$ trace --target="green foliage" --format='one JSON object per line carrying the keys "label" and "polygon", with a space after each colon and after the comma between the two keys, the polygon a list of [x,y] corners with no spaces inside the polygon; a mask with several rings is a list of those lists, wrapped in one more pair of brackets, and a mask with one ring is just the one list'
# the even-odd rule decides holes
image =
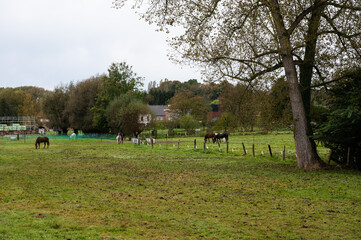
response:
{"label": "green foliage", "polygon": [[186,130],[187,134],[193,133],[196,128],[200,126],[200,124],[192,115],[188,114],[183,116],[182,116],[180,120],[180,127],[185,129]]}
{"label": "green foliage", "polygon": [[220,102],[222,111],[225,112],[232,113],[236,120],[239,126],[240,126],[247,130],[252,130],[256,122],[256,117],[259,107],[260,101],[256,101],[256,94],[254,90],[250,85],[242,84],[238,83],[237,85],[227,84],[225,88],[220,97]]}
{"label": "green foliage", "polygon": [[144,85],[142,83],[142,78],[137,76],[137,74],[132,71],[132,67],[123,62],[120,63],[112,63],[108,69],[108,76],[104,77],[102,84],[102,88],[101,92],[97,96],[96,105],[92,109],[94,114],[93,121],[93,126],[97,129],[102,132],[107,132],[109,128],[106,115],[106,110],[110,102],[117,97],[123,94],[130,92],[141,94],[139,88]]}
{"label": "green foliage", "polygon": [[199,121],[203,121],[206,119],[206,115],[210,108],[209,104],[207,103],[205,99],[201,96],[194,95],[191,91],[182,91],[184,90],[177,92],[171,100],[171,103],[169,108],[172,116],[172,118],[178,119],[182,118],[182,117],[190,114],[196,119]]}
{"label": "green foliage", "polygon": [[326,107],[322,105],[311,105],[311,114],[310,112],[312,122],[316,125],[319,125],[327,121],[327,116],[329,112],[329,109]]}
{"label": "green foliage", "polygon": [[15,88],[0,88],[0,116],[34,116],[42,114],[41,103],[44,96],[49,92],[42,88],[34,87],[19,87]]}
{"label": "green foliage", "polygon": [[[101,85],[106,77],[103,75],[90,78],[80,82],[75,85],[70,92],[68,103],[67,101],[66,111],[69,115],[69,125],[76,129],[81,129],[85,132],[96,132],[93,126],[94,112],[91,111],[91,109],[96,103],[96,96],[100,93],[101,89]],[[102,129],[106,128],[105,121],[101,119],[97,119],[97,122],[102,122]],[[104,116],[98,112],[97,117]],[[98,109],[99,112],[103,109]]]}
{"label": "green foliage", "polygon": [[69,100],[70,89],[69,86],[60,86],[55,88],[54,92],[49,93],[44,97],[43,106],[43,110],[50,122],[49,126],[57,130],[62,130],[66,134],[66,130],[69,126],[69,116],[66,110],[66,107]]}
{"label": "green foliage", "polygon": [[154,89],[154,88],[150,90],[148,94],[150,97],[149,104],[152,105],[166,105],[171,98],[173,97],[175,92],[167,91],[156,89]]}
{"label": "green foliage", "polygon": [[350,148],[350,157],[352,160],[350,164],[355,167],[359,167],[361,171],[361,69],[358,69],[347,74],[345,79],[335,83],[335,84],[330,91],[330,97],[329,101],[330,107],[330,112],[326,122],[318,126],[316,139],[323,141],[327,147],[330,147],[332,151],[332,159],[342,164],[346,163],[348,152],[348,148]]}
{"label": "green foliage", "polygon": [[234,115],[234,114],[227,112],[223,112],[219,119],[217,119],[213,128],[216,130],[219,130],[223,132],[229,132],[235,129],[239,126],[236,118]]}
{"label": "green foliage", "polygon": [[5,98],[1,98],[0,101],[0,116],[16,116],[15,111],[11,108],[9,104]]}
{"label": "green foliage", "polygon": [[129,93],[121,95],[110,102],[109,106],[107,107],[106,114],[109,125],[114,133],[120,132],[124,135],[136,136],[143,131],[146,125],[141,122],[140,119],[141,117],[150,118],[151,112],[148,105],[144,103],[133,93],[129,92]]}
{"label": "green foliage", "polygon": [[266,129],[270,129],[280,127],[289,127],[292,122],[292,113],[287,84],[283,77],[276,80],[268,94],[264,99],[261,114],[262,122],[266,128]]}

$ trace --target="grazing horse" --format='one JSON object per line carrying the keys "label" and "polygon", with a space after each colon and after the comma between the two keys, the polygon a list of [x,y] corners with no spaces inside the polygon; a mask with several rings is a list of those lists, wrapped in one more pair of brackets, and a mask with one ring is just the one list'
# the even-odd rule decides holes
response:
{"label": "grazing horse", "polygon": [[44,143],[44,149],[47,144],[47,148],[49,148],[49,146],[50,142],[49,144],[49,138],[47,137],[38,137],[35,142],[35,146],[36,150],[39,146],[40,149],[40,143],[44,142],[42,143]]}
{"label": "grazing horse", "polygon": [[211,138],[214,144],[215,142],[215,134],[213,133],[207,133],[204,138],[205,143],[206,142],[208,138],[208,143],[210,138]]}
{"label": "grazing horse", "polygon": [[216,142],[217,141],[223,139],[224,137],[227,143],[228,141],[228,133],[224,133],[220,134],[216,134],[215,137]]}
{"label": "grazing horse", "polygon": [[119,132],[116,138],[117,142],[117,144],[119,144],[123,143],[123,135],[120,133]]}

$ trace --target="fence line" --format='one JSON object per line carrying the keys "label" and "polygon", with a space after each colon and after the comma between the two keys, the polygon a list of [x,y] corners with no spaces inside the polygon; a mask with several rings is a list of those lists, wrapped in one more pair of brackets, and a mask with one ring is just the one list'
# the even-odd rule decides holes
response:
{"label": "fence line", "polygon": [[[185,149],[191,149],[193,144],[193,149],[198,149],[204,152],[212,150],[216,150],[216,145],[210,145],[206,142],[202,141],[203,146],[199,148],[199,142],[196,141],[200,139],[181,141],[181,139],[174,140],[167,138],[165,140],[161,139],[161,143],[157,141],[157,148],[161,148],[165,146],[166,149],[174,149],[178,150]],[[51,141],[64,140],[70,140],[93,139],[97,139],[101,142],[105,142],[114,141],[115,144],[117,135],[111,134],[80,134],[73,137],[70,135],[47,135]],[[273,158],[277,152],[275,148],[272,149],[271,144],[267,144],[264,140],[263,143],[258,144],[253,143],[247,147],[251,146],[252,156],[260,155],[267,155]],[[246,146],[243,141],[239,146],[235,146],[235,144],[230,145],[227,141],[225,145],[218,142],[218,151],[222,152],[222,147],[225,154],[230,152],[235,153],[239,153],[242,155],[247,155],[247,150]],[[35,140],[39,135],[32,135],[20,134],[18,135],[2,136],[2,140],[10,140],[8,141],[16,140],[26,142]],[[284,144],[281,150],[277,151],[281,154],[282,159],[286,159],[286,153],[288,157],[289,156],[296,156],[296,152],[293,150],[286,150],[286,146]],[[153,149],[154,147],[155,141],[152,137],[148,143]],[[136,142],[140,144],[141,142],[146,143],[145,138],[143,138]],[[262,149],[262,152],[260,149],[256,150],[257,147]],[[213,146],[211,148],[208,146]],[[328,153],[325,154],[328,156]]]}

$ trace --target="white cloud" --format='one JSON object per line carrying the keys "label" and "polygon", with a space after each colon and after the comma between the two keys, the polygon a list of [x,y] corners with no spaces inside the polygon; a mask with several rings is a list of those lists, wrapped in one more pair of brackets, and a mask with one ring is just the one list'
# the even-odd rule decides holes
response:
{"label": "white cloud", "polygon": [[117,10],[111,7],[111,0],[65,0],[61,1],[49,0],[11,0],[13,1],[0,1],[0,87],[13,87],[29,85],[44,87],[51,90],[61,83],[83,80],[96,74],[104,73],[112,62],[126,61],[139,76],[145,77],[146,81],[159,81],[165,78],[185,81],[192,78],[200,79],[200,75],[196,70],[174,64],[167,57],[166,33],[155,32],[154,27],[144,22],[129,8]]}

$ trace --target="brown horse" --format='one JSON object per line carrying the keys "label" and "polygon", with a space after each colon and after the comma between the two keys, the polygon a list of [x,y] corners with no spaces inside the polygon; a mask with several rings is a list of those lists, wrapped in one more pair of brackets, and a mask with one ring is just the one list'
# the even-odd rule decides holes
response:
{"label": "brown horse", "polygon": [[49,143],[50,145],[49,138],[47,137],[38,137],[35,142],[35,146],[36,150],[39,146],[40,149],[40,143],[44,142],[42,143],[44,143],[44,149],[47,144],[47,148],[49,148]]}
{"label": "brown horse", "polygon": [[204,141],[206,142],[208,138],[208,142],[211,137],[212,140],[214,144],[215,142],[215,134],[213,133],[207,133],[205,136]]}

